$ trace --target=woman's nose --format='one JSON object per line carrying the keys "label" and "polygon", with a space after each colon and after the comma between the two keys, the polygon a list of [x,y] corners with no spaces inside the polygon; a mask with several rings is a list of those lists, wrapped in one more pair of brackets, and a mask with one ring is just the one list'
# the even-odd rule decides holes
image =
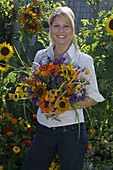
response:
{"label": "woman's nose", "polygon": [[64,28],[63,27],[59,27],[59,32],[64,32]]}

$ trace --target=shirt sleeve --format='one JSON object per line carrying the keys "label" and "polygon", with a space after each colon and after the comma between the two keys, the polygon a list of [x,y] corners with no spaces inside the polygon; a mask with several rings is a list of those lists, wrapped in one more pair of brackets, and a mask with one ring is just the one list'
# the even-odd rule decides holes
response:
{"label": "shirt sleeve", "polygon": [[88,96],[92,98],[97,102],[101,102],[105,100],[104,98],[100,93],[98,87],[96,75],[94,66],[93,61],[93,60],[90,56],[87,58],[87,62],[85,62],[87,69],[90,70],[90,74],[86,75],[86,79],[90,81],[89,82],[90,84],[86,86],[87,95],[85,96]]}

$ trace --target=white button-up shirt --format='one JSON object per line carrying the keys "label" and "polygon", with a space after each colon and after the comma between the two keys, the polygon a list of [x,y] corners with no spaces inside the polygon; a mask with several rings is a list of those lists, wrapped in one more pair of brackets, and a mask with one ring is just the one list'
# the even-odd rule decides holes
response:
{"label": "white button-up shirt", "polygon": [[[93,61],[92,57],[80,51],[75,48],[74,44],[72,44],[68,50],[68,51],[62,56],[66,58],[65,62],[75,65],[82,67],[80,68],[85,68],[89,70],[90,70],[90,74],[86,75],[84,75],[87,80],[89,80],[90,83],[91,84],[86,86],[87,96],[91,97],[92,98],[97,102],[101,102],[105,100],[104,99],[100,92],[99,92],[94,68]],[[70,110],[63,113],[58,116],[58,119],[60,119],[60,121],[50,118],[47,119],[47,118],[44,113],[43,114],[40,108],[39,108],[37,112],[37,119],[39,123],[45,126],[49,127],[53,127],[64,126],[74,124],[81,122],[85,122],[84,121],[83,109],[77,109],[77,116],[76,113],[74,110]],[[47,56],[51,57],[52,58],[54,57],[53,44],[46,49],[41,50],[37,52],[34,61],[34,67],[38,67],[37,63],[41,60],[43,64],[46,64],[47,62]],[[79,120],[78,118],[79,115]]]}

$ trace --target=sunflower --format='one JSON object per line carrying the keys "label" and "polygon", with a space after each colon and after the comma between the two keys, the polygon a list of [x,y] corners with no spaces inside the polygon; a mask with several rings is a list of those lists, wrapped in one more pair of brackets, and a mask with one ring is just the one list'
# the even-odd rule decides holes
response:
{"label": "sunflower", "polygon": [[14,51],[12,46],[8,43],[8,45],[5,41],[4,43],[0,44],[0,59],[4,59],[2,58],[8,59],[13,55]]}
{"label": "sunflower", "polygon": [[10,66],[9,65],[8,63],[7,65],[7,59],[4,59],[0,60],[0,71],[4,72],[8,71]]}
{"label": "sunflower", "polygon": [[70,65],[66,65],[66,67],[63,63],[61,66],[61,76],[65,78],[69,81],[73,78],[74,80],[78,78],[79,75],[77,71],[77,68],[74,68]]}
{"label": "sunflower", "polygon": [[105,25],[105,27],[108,33],[111,33],[109,34],[113,35],[113,16],[110,16]]}
{"label": "sunflower", "polygon": [[28,9],[26,10],[22,10],[19,18],[21,23],[23,24],[21,25],[23,25],[28,22],[31,21],[32,21],[32,19],[38,20],[37,19],[37,15],[30,10]]}
{"label": "sunflower", "polygon": [[27,30],[26,31],[26,32],[33,33],[37,32],[42,30],[42,26],[37,18],[37,17],[36,13],[35,13],[29,9],[25,10],[22,10],[21,14],[20,15],[20,21],[22,25],[21,25],[23,29]]}
{"label": "sunflower", "polygon": [[62,99],[59,100],[55,103],[54,108],[57,110],[55,111],[59,113],[63,113],[68,110],[69,110],[70,107],[69,98],[67,98],[63,96]]}
{"label": "sunflower", "polygon": [[33,93],[37,96],[39,97],[39,99],[43,98],[44,95],[46,91],[46,84],[45,83],[37,82],[35,87],[34,85],[32,88]]}
{"label": "sunflower", "polygon": [[27,32],[31,33],[35,33],[42,30],[43,27],[42,26],[38,20],[34,20],[33,18],[33,20],[26,23],[22,26],[26,31]]}
{"label": "sunflower", "polygon": [[43,17],[43,14],[42,7],[39,2],[36,1],[31,3],[30,4],[28,8],[30,10],[34,12],[32,13],[36,13],[38,18]]}

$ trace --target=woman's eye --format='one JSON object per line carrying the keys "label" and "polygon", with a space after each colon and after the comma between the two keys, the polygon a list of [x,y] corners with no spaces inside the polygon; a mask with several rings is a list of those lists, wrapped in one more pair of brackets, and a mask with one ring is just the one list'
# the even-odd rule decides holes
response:
{"label": "woman's eye", "polygon": [[69,27],[69,25],[65,25],[64,27]]}
{"label": "woman's eye", "polygon": [[54,27],[60,27],[58,25],[54,25]]}

